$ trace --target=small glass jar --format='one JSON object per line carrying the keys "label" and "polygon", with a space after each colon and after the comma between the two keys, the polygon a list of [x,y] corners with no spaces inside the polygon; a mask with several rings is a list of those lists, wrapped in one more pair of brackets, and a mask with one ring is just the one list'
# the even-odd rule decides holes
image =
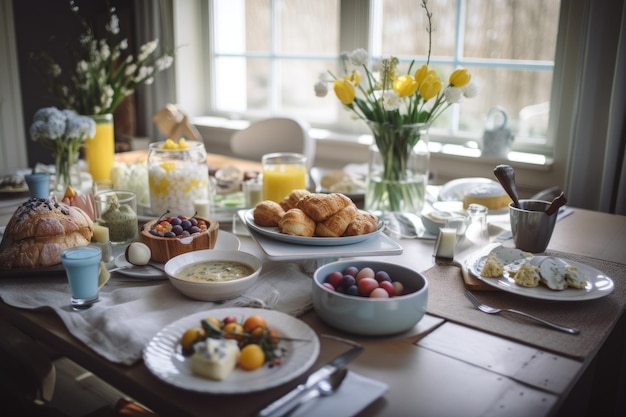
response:
{"label": "small glass jar", "polygon": [[206,151],[203,142],[187,141],[185,148],[172,149],[164,148],[165,142],[154,142],[149,145],[148,164],[148,173],[151,211],[159,216],[169,211],[170,215],[175,216],[181,215],[190,216],[195,215],[194,201],[209,199],[209,176]]}

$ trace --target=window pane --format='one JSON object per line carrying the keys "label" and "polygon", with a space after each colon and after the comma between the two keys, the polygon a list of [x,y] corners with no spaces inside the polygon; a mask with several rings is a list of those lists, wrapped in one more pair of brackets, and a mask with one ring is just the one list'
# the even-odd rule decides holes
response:
{"label": "window pane", "polygon": [[[386,56],[391,55],[399,57],[403,56],[414,57],[420,60],[428,55],[428,48],[429,42],[427,29],[428,23],[425,12],[419,0],[396,0],[392,1],[383,1],[382,22],[382,38],[381,55]],[[434,31],[432,35],[432,50],[431,55],[452,57],[454,51],[456,19],[457,0],[429,1],[429,9],[433,13],[432,24]]]}
{"label": "window pane", "polygon": [[555,54],[560,4],[560,0],[548,0],[534,1],[522,0],[500,1],[467,0],[464,51],[464,56],[469,57],[501,59],[539,60],[554,61]]}
{"label": "window pane", "polygon": [[[546,137],[548,121],[548,106],[550,98],[552,83],[552,72],[545,72],[522,70],[513,70],[497,68],[471,68],[472,76],[478,84],[479,92],[477,96],[458,105],[460,114],[459,130],[465,130],[483,132],[487,114],[491,108],[497,105],[503,108],[509,116],[508,127],[514,130],[517,139],[523,136],[535,136]],[[471,101],[471,105],[467,104]]]}
{"label": "window pane", "polygon": [[296,54],[337,54],[339,47],[339,0],[282,0],[279,8],[278,43],[278,52]]}

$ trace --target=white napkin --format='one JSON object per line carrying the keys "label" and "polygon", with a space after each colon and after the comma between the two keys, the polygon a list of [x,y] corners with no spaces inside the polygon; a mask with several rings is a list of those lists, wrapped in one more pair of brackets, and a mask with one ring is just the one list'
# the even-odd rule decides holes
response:
{"label": "white napkin", "polygon": [[14,307],[32,309],[48,307],[55,311],[72,334],[96,352],[112,362],[127,364],[132,364],[141,358],[144,347],[158,331],[174,321],[200,311],[226,307],[245,306],[269,308],[295,316],[300,315],[312,307],[311,293],[312,279],[295,263],[279,263],[265,262],[258,281],[244,296],[222,302],[209,302],[193,300],[181,294],[167,281],[123,282],[112,276],[110,280],[100,291],[100,300],[90,309],[78,312],[71,309],[69,287],[66,279],[57,277],[10,279],[3,280],[0,289],[0,297],[8,304]]}
{"label": "white napkin", "polygon": [[290,414],[291,417],[317,417],[338,416],[349,417],[357,414],[366,407],[388,391],[388,384],[364,376],[351,371],[348,371],[344,381],[333,395],[325,397],[318,397],[307,402],[301,405]]}

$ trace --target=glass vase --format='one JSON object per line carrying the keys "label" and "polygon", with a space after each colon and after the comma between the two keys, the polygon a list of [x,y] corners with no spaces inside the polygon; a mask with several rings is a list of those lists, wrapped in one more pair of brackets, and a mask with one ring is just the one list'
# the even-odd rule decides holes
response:
{"label": "glass vase", "polygon": [[79,158],[79,154],[78,150],[64,149],[55,153],[55,175],[54,190],[62,195],[64,194],[68,186],[71,186],[75,188],[80,188],[81,185],[80,170],[78,163]]}
{"label": "glass vase", "polygon": [[115,148],[113,114],[104,114],[100,115],[87,115],[96,122],[96,133],[94,137],[85,139],[85,158],[87,162],[88,170],[92,177],[93,181],[97,181],[111,178],[111,170],[114,164],[114,156]]}
{"label": "glass vase", "polygon": [[428,182],[430,154],[428,147],[429,131],[430,123],[424,123],[404,125],[382,124],[372,122],[368,123],[374,137],[374,142],[371,146],[369,152],[367,190],[365,198],[365,209],[385,218],[394,213],[408,213],[419,214],[424,206],[426,186]]}

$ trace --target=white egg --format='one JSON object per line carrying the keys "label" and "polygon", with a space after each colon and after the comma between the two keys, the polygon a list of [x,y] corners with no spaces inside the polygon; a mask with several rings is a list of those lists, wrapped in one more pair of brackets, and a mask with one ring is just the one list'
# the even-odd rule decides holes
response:
{"label": "white egg", "polygon": [[126,260],[130,263],[137,266],[141,266],[146,265],[149,263],[151,256],[151,251],[149,247],[145,244],[140,242],[133,242],[126,248],[125,255]]}

